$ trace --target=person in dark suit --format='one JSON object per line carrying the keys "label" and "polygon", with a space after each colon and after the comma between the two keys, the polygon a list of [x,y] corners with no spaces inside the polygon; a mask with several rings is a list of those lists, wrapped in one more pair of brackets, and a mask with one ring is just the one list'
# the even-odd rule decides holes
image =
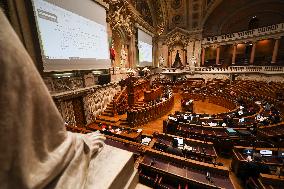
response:
{"label": "person in dark suit", "polygon": [[172,145],[167,148],[166,151],[168,153],[179,156],[184,156],[182,150],[178,148],[178,142],[175,138],[174,140],[173,138]]}

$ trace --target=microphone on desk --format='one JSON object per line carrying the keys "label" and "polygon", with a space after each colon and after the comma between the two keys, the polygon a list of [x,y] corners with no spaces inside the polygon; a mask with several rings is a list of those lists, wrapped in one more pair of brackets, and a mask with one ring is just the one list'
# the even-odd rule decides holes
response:
{"label": "microphone on desk", "polygon": [[153,157],[150,163],[151,166],[155,164],[156,163],[156,159],[154,158]]}
{"label": "microphone on desk", "polygon": [[211,174],[207,171],[206,174],[206,179],[210,182],[212,182]]}

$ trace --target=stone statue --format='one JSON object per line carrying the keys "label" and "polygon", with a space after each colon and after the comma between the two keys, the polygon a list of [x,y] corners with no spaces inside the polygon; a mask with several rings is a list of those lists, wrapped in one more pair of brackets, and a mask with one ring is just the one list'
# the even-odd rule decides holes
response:
{"label": "stone statue", "polygon": [[197,62],[197,60],[194,55],[193,55],[191,59],[191,65],[195,67]]}
{"label": "stone statue", "polygon": [[173,63],[172,67],[177,68],[178,68],[182,67],[182,63],[181,60],[178,49],[177,51],[174,63]]}
{"label": "stone statue", "polygon": [[64,125],[64,122],[51,97],[44,83],[33,62],[3,13],[0,9],[0,106],[0,176],[1,188],[19,188],[23,189],[32,188],[53,188],[60,189],[65,188],[84,189],[95,187],[87,182],[89,173],[92,173],[92,161],[104,145],[105,136],[97,133],[91,133],[86,135],[67,132]]}
{"label": "stone statue", "polygon": [[165,60],[164,59],[162,55],[160,55],[159,58],[159,67],[164,67]]}
{"label": "stone statue", "polygon": [[110,57],[112,65],[113,66],[114,66],[116,55],[116,54],[113,42],[112,42],[110,50]]}
{"label": "stone statue", "polygon": [[121,67],[125,67],[125,66],[127,62],[127,54],[124,48],[124,45],[122,45],[121,52],[121,57],[120,55],[121,62],[120,63]]}

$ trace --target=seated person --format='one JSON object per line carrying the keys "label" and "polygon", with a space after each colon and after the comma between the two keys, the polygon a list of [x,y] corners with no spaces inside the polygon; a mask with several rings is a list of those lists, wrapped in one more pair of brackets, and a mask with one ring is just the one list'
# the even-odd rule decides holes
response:
{"label": "seated person", "polygon": [[167,148],[166,151],[168,153],[173,154],[179,156],[184,156],[182,150],[178,148],[178,142],[175,138],[174,140],[173,138],[172,145]]}

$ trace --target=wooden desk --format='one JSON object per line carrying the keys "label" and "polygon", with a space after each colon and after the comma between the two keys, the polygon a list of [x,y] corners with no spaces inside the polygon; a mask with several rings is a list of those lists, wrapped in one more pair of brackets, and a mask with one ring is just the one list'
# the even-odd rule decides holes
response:
{"label": "wooden desk", "polygon": [[128,143],[126,143],[119,141],[108,138],[105,140],[105,144],[118,148],[131,152],[137,155],[140,155],[140,151],[141,151],[137,145],[133,145]]}
{"label": "wooden desk", "polygon": [[275,175],[265,174],[260,174],[260,181],[265,185],[269,185],[276,189],[280,189],[284,188],[284,176],[280,176],[280,177]]}
{"label": "wooden desk", "polygon": [[123,130],[122,129],[121,127],[119,133],[114,130],[117,128],[119,128],[119,127],[112,126],[113,132],[110,132],[112,131],[108,129],[108,125],[106,129],[107,130],[103,130],[102,126],[97,126],[99,125],[93,123],[87,126],[90,130],[94,130],[96,131],[98,130],[102,132],[107,135],[115,136],[120,138],[127,139],[127,140],[140,142],[142,133],[140,131],[138,134],[137,130],[133,129]]}
{"label": "wooden desk", "polygon": [[[147,169],[158,173],[163,175],[163,177],[173,177],[177,179],[177,182],[184,182],[189,183],[189,185],[201,188],[224,188],[229,189],[234,188],[228,175],[228,170],[219,167],[214,168],[213,165],[203,163],[195,164],[192,160],[191,164],[187,164],[190,162],[184,162],[184,160],[182,157],[179,162],[179,160],[173,160],[171,156],[167,156],[161,157],[165,154],[161,153],[160,152],[160,156],[146,154],[143,158],[142,162],[140,164],[139,169]],[[210,183],[206,178],[206,172],[208,171],[210,172],[213,183]],[[226,174],[215,174],[213,169],[219,172],[227,172]],[[155,160],[153,163],[153,158]]]}
{"label": "wooden desk", "polygon": [[[212,161],[212,160],[217,158],[217,154],[214,148],[213,143],[209,142],[205,142],[203,141],[186,138],[183,138],[184,140],[184,144],[188,146],[194,148],[191,150],[183,149],[185,155],[189,157],[191,156],[195,156],[201,158],[205,160]],[[182,138],[177,136],[163,134],[159,134],[156,138],[156,144],[162,144],[166,146],[171,146],[171,144],[174,138]]]}
{"label": "wooden desk", "polygon": [[158,87],[149,91],[145,91],[144,94],[144,102],[148,103],[149,102],[156,100],[160,97],[161,97],[162,93],[162,87]]}
{"label": "wooden desk", "polygon": [[[238,175],[245,174],[244,169],[244,168],[248,163],[246,159],[247,159],[247,155],[245,154],[243,154],[243,150],[248,149],[254,149],[251,147],[235,146],[233,150],[233,156],[231,164],[231,166],[234,172]],[[273,152],[273,156],[269,157],[262,157],[261,156],[260,161],[255,162],[255,161],[251,162],[261,166],[263,165],[270,166],[282,166],[282,162],[275,156],[277,152],[277,156],[278,155],[277,148],[255,148],[254,150],[258,152],[261,150],[272,150]],[[279,149],[283,151],[284,151],[284,149]]]}

